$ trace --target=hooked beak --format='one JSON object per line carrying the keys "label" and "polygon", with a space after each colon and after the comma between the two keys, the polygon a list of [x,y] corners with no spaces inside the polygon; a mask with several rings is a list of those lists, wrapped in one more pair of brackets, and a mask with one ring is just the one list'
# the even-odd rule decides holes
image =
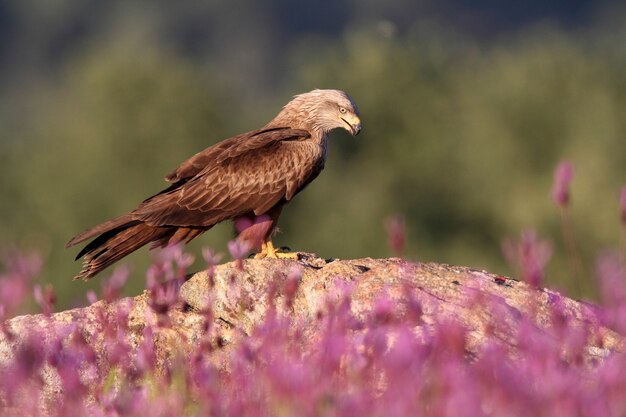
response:
{"label": "hooked beak", "polygon": [[341,120],[345,123],[347,128],[346,130],[349,130],[352,135],[352,136],[356,136],[360,133],[361,129],[361,122],[358,116],[354,115],[350,115],[345,117],[341,117]]}

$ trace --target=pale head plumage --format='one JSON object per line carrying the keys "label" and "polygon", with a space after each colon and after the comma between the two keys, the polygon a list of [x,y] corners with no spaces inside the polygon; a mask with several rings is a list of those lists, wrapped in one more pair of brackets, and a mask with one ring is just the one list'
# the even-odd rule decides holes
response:
{"label": "pale head plumage", "polygon": [[268,125],[273,127],[286,126],[296,129],[302,129],[307,130],[318,136],[325,136],[332,130],[336,128],[344,128],[353,135],[360,133],[361,127],[358,108],[344,91],[328,89],[316,89],[309,92],[297,95],[288,103],[284,106],[282,110]]}

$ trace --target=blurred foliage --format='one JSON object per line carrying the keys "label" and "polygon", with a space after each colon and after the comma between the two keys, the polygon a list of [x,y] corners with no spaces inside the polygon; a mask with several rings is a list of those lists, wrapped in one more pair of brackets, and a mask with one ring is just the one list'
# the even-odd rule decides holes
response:
{"label": "blurred foliage", "polygon": [[[381,231],[384,218],[394,211],[406,216],[410,258],[469,265],[508,273],[500,254],[500,240],[507,235],[517,236],[522,227],[536,227],[541,235],[552,237],[556,255],[549,277],[550,284],[566,288],[576,295],[562,247],[559,214],[549,198],[553,167],[562,157],[571,160],[575,167],[572,214],[580,253],[588,275],[593,273],[593,259],[600,248],[617,245],[619,237],[617,191],[625,179],[624,148],[625,97],[623,86],[624,60],[614,51],[581,46],[576,39],[551,30],[531,33],[517,41],[482,49],[470,44],[460,48],[448,48],[445,39],[425,45],[411,39],[389,40],[359,31],[347,36],[343,43],[329,50],[320,65],[304,67],[301,85],[339,85],[354,93],[365,123],[362,142],[334,156],[315,188],[296,203],[322,213],[332,200],[329,229],[339,236],[358,237],[355,243],[328,239],[328,229],[318,228],[297,238],[301,246],[307,241],[345,256],[384,255]],[[585,294],[590,295],[592,290],[589,280],[582,284]],[[290,229],[296,226],[293,210],[289,213]]]}
{"label": "blurred foliage", "polygon": [[[210,9],[214,23],[224,7],[208,6],[199,11],[173,12],[165,2],[155,2],[149,13],[121,3],[104,15],[126,15],[110,26],[77,25],[77,33],[94,32],[70,52],[64,51],[54,71],[24,72],[16,85],[3,84],[6,93],[0,100],[0,245],[39,248],[47,258],[43,280],[53,282],[65,307],[91,287],[99,287],[99,277],[86,285],[68,282],[80,265],[71,261],[76,251],[62,248],[74,233],[129,210],[165,185],[160,179],[186,158],[223,138],[256,128],[268,121],[293,94],[316,88],[340,88],[350,93],[361,109],[364,131],[355,140],[343,132],[334,132],[326,171],[284,211],[276,243],[326,257],[389,257],[384,227],[385,219],[394,214],[405,216],[407,239],[406,256],[416,260],[454,263],[512,275],[502,258],[499,244],[504,236],[517,236],[522,228],[535,227],[541,237],[551,237],[556,255],[549,267],[548,283],[579,296],[569,270],[561,237],[559,213],[549,198],[553,167],[564,157],[574,164],[571,215],[586,275],[593,274],[593,258],[601,248],[618,245],[619,237],[617,190],[626,180],[625,126],[626,121],[625,32],[600,24],[584,33],[557,29],[549,25],[535,26],[486,42],[477,42],[456,33],[421,23],[399,29],[390,21],[349,15],[345,7],[337,9],[348,22],[340,33],[329,36],[305,29],[282,47],[273,31],[258,36],[239,34],[229,41],[226,28],[206,27],[208,35],[181,28]],[[208,244],[225,253],[231,231],[228,224],[211,230],[192,245],[192,251]],[[143,249],[128,258],[138,277],[126,291],[136,294],[145,285],[139,277],[149,257]],[[253,28],[261,28],[263,20],[249,4],[241,19]],[[592,297],[591,279],[583,283],[583,295]],[[167,42],[174,32],[186,42]],[[206,35],[212,43],[192,42]],[[256,73],[265,85],[253,82]]]}

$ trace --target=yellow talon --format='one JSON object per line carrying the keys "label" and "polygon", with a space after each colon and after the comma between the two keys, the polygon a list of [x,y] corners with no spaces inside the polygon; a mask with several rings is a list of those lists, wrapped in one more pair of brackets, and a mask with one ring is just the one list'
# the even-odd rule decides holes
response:
{"label": "yellow talon", "polygon": [[261,246],[261,252],[254,256],[255,259],[271,258],[280,259],[298,259],[298,254],[295,252],[280,252],[276,250],[273,246],[272,242],[268,240],[267,242],[263,242]]}

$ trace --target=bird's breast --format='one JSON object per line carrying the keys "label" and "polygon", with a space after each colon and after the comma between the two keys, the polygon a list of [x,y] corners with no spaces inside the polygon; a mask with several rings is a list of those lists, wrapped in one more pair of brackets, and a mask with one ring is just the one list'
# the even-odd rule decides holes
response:
{"label": "bird's breast", "polygon": [[289,143],[286,153],[279,164],[283,164],[284,170],[286,190],[286,199],[289,200],[315,178],[323,170],[326,156],[325,144],[319,143],[312,141],[301,141]]}
{"label": "bird's breast", "polygon": [[293,142],[289,143],[289,148],[286,157],[291,160],[291,164],[294,169],[302,168],[304,169],[317,167],[321,162],[322,166],[326,159],[327,151],[327,146],[325,141],[319,143],[311,140],[309,141]]}

